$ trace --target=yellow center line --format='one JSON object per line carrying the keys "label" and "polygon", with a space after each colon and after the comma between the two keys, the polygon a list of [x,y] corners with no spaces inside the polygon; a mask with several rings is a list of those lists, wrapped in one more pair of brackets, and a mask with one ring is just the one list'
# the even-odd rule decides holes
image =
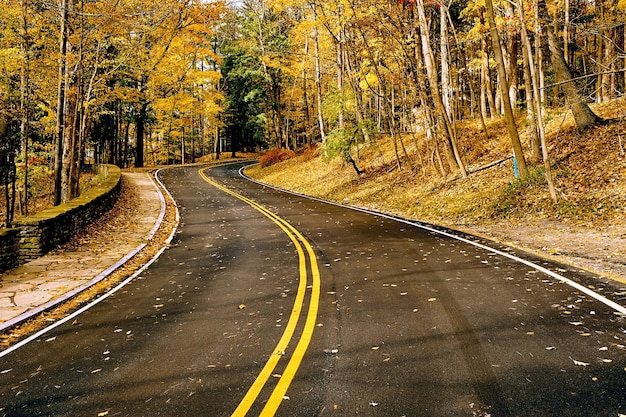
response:
{"label": "yellow center line", "polygon": [[294,244],[298,253],[300,274],[300,279],[295,301],[285,330],[274,351],[238,406],[231,417],[244,417],[249,410],[272,374],[289,343],[293,337],[301,312],[306,291],[307,271],[305,252],[300,242],[305,246],[310,261],[312,276],[312,292],[307,317],[301,337],[285,370],[262,412],[262,416],[273,416],[278,408],[289,386],[293,379],[311,339],[316,322],[320,289],[320,276],[315,254],[307,240],[292,226],[284,220],[257,203],[225,187],[209,178],[202,169],[198,172],[204,180],[215,187],[243,201],[263,214],[279,226]]}
{"label": "yellow center line", "polygon": [[287,366],[275,388],[262,411],[259,417],[267,417],[274,416],[283,399],[300,365],[311,340],[316,324],[319,303],[320,287],[320,276],[318,267],[313,249],[300,233],[293,229],[296,234],[302,241],[306,248],[311,261],[312,277],[313,277],[312,290],[308,313],[303,331],[299,341]]}

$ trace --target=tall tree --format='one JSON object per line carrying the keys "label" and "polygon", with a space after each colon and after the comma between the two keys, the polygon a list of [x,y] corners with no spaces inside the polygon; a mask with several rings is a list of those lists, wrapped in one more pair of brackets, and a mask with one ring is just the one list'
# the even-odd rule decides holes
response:
{"label": "tall tree", "polygon": [[501,92],[506,122],[509,135],[519,170],[519,175],[523,178],[528,175],[528,170],[514,116],[510,100],[509,93],[508,82],[504,60],[502,54],[502,46],[495,20],[495,14],[493,8],[492,0],[485,0],[486,13],[489,26],[493,49],[500,79]]}

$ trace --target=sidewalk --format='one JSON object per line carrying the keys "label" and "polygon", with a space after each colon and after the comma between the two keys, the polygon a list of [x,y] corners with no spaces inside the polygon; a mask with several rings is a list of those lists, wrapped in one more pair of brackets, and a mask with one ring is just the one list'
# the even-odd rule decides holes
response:
{"label": "sidewalk", "polygon": [[[153,181],[150,173],[124,172],[122,176],[127,192],[120,196],[120,200],[128,198],[129,202],[113,209],[124,210],[123,215],[109,216],[107,224],[98,224],[95,230],[79,241],[74,241],[73,247],[69,245],[0,275],[0,331],[12,326],[70,298],[85,289],[105,278],[144,246],[152,237],[162,218],[161,212],[164,208],[163,197]],[[106,213],[103,219],[107,219]]]}

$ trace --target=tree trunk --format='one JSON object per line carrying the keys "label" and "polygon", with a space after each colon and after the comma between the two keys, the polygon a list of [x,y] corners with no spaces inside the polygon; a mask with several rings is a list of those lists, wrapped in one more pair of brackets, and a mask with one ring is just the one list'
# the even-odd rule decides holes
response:
{"label": "tree trunk", "polygon": [[575,85],[568,67],[565,61],[563,53],[559,46],[555,35],[554,28],[550,26],[546,6],[544,2],[540,2],[540,15],[542,23],[546,23],[544,26],[546,29],[552,65],[556,75],[557,82],[562,83],[562,87],[571,109],[578,129],[583,130],[589,127],[603,123],[605,121],[596,115],[591,109],[579,92]]}
{"label": "tree trunk", "polygon": [[[319,36],[317,26],[315,26],[314,33],[315,64],[315,83],[316,89],[317,109],[317,113],[318,125],[320,132],[320,138],[322,143],[325,143],[326,137],[323,117],[322,112],[322,106],[321,65],[320,61],[319,40]],[[316,15],[316,21],[317,19],[317,13]]]}
{"label": "tree trunk", "polygon": [[28,216],[29,194],[29,145],[31,110],[30,112],[31,100],[30,69],[31,61],[31,41],[28,26],[28,9],[29,7],[28,0],[21,0],[22,34],[21,47],[25,62],[21,70],[20,96],[21,124],[20,129],[21,133],[22,151],[24,156],[23,181],[22,185],[23,191],[21,194],[21,212],[23,216]]}
{"label": "tree trunk", "polygon": [[491,0],[486,0],[485,2],[494,54],[497,64],[500,81],[501,95],[503,103],[505,118],[515,157],[517,161],[520,176],[523,178],[528,175],[528,171],[522,147],[514,117],[510,101],[508,84],[506,76],[506,71],[504,61],[502,55],[502,49],[499,34],[495,22],[495,17]]}
{"label": "tree trunk", "polygon": [[452,105],[452,93],[450,75],[449,51],[448,47],[449,43],[447,20],[447,7],[444,3],[440,3],[440,43],[441,79],[442,102],[447,113],[454,119]]}
{"label": "tree trunk", "polygon": [[[541,141],[538,130],[538,121],[539,117],[536,111],[535,101],[540,99],[535,96],[532,83],[535,81],[532,78],[530,64],[531,60],[525,44],[527,37],[522,34],[522,42],[523,46],[522,51],[524,71],[524,77],[527,107],[527,118],[529,125],[528,129],[531,145],[532,157],[533,161],[538,161],[541,156]],[[521,29],[524,30],[524,25]]]}
{"label": "tree trunk", "polygon": [[489,117],[490,118],[494,117],[496,111],[497,111],[493,94],[493,90],[489,65],[489,56],[487,50],[487,43],[484,36],[481,40],[481,46],[483,59],[482,62],[482,72],[484,87],[484,91],[489,108],[487,114],[487,109],[485,105],[485,118]]}
{"label": "tree trunk", "polygon": [[144,167],[144,144],[145,126],[145,122],[147,118],[147,109],[148,105],[146,101],[142,100],[140,104],[139,112],[136,119],[136,139],[135,162],[135,167]]}
{"label": "tree trunk", "polygon": [[63,186],[62,182],[63,172],[63,153],[65,129],[65,102],[67,62],[67,18],[68,14],[67,5],[67,0],[60,0],[60,25],[59,48],[58,73],[57,87],[56,130],[54,172],[54,206],[62,204],[62,190]]}

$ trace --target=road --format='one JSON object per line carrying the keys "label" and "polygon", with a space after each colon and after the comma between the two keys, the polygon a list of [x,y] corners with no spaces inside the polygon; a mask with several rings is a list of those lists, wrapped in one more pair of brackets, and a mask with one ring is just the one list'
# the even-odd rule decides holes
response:
{"label": "road", "polygon": [[[481,240],[463,235],[460,240],[417,225],[286,194],[242,179],[236,165],[204,170],[191,166],[164,170],[161,178],[179,204],[182,221],[173,246],[133,281],[66,324],[49,331],[44,336],[0,358],[0,416],[520,416],[618,416],[626,413],[626,318],[610,303],[624,298],[623,290],[561,265],[554,265],[502,247],[486,248]],[[595,287],[599,294],[570,286],[561,276]]]}

